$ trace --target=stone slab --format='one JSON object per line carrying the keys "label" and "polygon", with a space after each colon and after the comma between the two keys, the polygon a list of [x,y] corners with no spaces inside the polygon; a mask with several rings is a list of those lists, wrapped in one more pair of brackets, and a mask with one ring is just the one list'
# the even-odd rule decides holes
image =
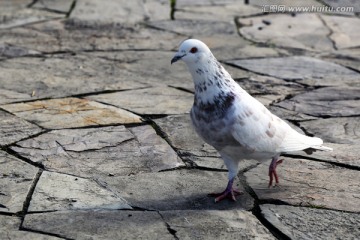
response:
{"label": "stone slab", "polygon": [[54,99],[30,102],[2,105],[0,107],[14,114],[19,117],[27,120],[45,128],[52,129],[71,128],[89,126],[93,126],[114,124],[135,123],[140,123],[141,121],[140,117],[125,110],[103,104],[85,99],[75,98],[65,98],[61,99]]}
{"label": "stone slab", "polygon": [[341,117],[358,116],[360,111],[360,101],[357,96],[360,96],[360,88],[350,87],[328,87],[324,88],[321,88],[301,94],[297,95],[291,99],[285,100],[274,105],[294,111],[318,117]]}
{"label": "stone slab", "polygon": [[134,90],[125,91],[113,93],[96,95],[87,97],[87,98],[119,107],[123,108],[141,115],[171,114],[178,114],[187,113],[190,111],[193,101],[193,94],[173,88],[169,87],[155,87],[153,88],[149,88]]}
{"label": "stone slab", "polygon": [[46,133],[34,138],[19,142],[16,146],[11,148],[22,156],[36,163],[43,165],[47,170],[65,173],[86,178],[102,179],[104,181],[115,176],[123,176],[137,174],[147,172],[155,172],[163,170],[167,170],[183,166],[185,165],[169,145],[161,138],[156,133],[152,127],[148,125],[133,127],[116,126],[80,129],[57,130]]}
{"label": "stone slab", "polygon": [[41,128],[22,119],[10,114],[3,111],[0,111],[0,123],[1,121],[0,130],[0,146],[8,145],[30,136],[35,135],[43,131],[42,130]]}
{"label": "stone slab", "polygon": [[44,240],[55,240],[62,239],[57,237],[42,234],[38,233],[25,231],[23,230],[19,230],[22,221],[21,218],[13,216],[0,215],[0,227],[1,237],[4,239],[14,239],[31,240],[35,239]]}
{"label": "stone slab", "polygon": [[211,210],[178,210],[176,211],[161,211],[160,213],[166,222],[176,233],[175,233],[178,239],[251,239],[275,239],[273,235],[262,225],[256,217],[249,212],[240,210],[223,210],[219,211]]}
{"label": "stone slab", "polygon": [[291,81],[299,81],[300,83],[307,79],[313,80],[317,80],[317,85],[320,85],[326,78],[325,85],[344,85],[342,81],[347,79],[353,81],[359,78],[359,73],[356,72],[339,65],[310,57],[302,56],[294,56],[290,57],[271,58],[249,59],[226,61],[229,63],[257,73]]}
{"label": "stone slab", "polygon": [[28,212],[65,210],[74,209],[132,209],[125,199],[118,195],[100,186],[93,180],[77,177],[59,173],[44,171],[41,175],[30,201]]}
{"label": "stone slab", "polygon": [[9,58],[27,56],[36,55],[40,55],[41,53],[37,51],[35,51],[22,47],[9,45],[9,44],[0,43],[0,58]]}
{"label": "stone slab", "polygon": [[3,151],[0,151],[0,163],[1,167],[0,180],[0,212],[15,213],[19,212],[23,210],[23,206],[26,200],[29,191],[32,185],[38,171],[37,168],[14,157],[10,155]]}
{"label": "stone slab", "polygon": [[280,205],[263,204],[265,205],[260,205],[262,215],[273,225],[290,239],[357,239],[360,234],[360,231],[358,227],[360,223],[360,218],[358,213],[353,213],[320,209],[304,207],[299,207]]}
{"label": "stone slab", "polygon": [[[268,45],[272,45],[289,48],[302,49],[313,51],[328,51],[333,50],[333,45],[331,41],[327,36],[331,31],[325,27],[322,21],[317,14],[311,13],[304,13],[302,14],[291,15],[285,14],[279,14],[265,15],[248,18],[237,18],[237,26],[241,35],[247,39],[259,43],[264,43]],[[265,10],[270,7],[271,4],[264,4],[262,6]],[[292,1],[290,2],[294,3],[297,1]]]}
{"label": "stone slab", "polygon": [[218,203],[214,203],[214,197],[206,196],[210,193],[215,192],[222,192],[225,188],[228,181],[226,172],[208,171],[192,169],[193,170],[181,169],[180,170],[141,174],[132,176],[116,177],[107,180],[107,187],[113,191],[117,192],[127,200],[131,206],[151,210],[171,210],[206,209],[210,210],[229,209],[251,209],[253,206],[253,200],[247,192],[245,192],[238,179],[235,179],[234,186],[245,193],[237,197],[237,202],[226,200]]}
{"label": "stone slab", "polygon": [[316,207],[321,208],[325,208],[343,211],[359,212],[360,198],[359,194],[360,190],[360,175],[359,171],[344,168],[336,167],[330,164],[302,159],[293,159],[285,158],[284,162],[278,166],[277,171],[279,175],[280,185],[272,188],[268,188],[268,169],[270,161],[261,164],[245,173],[246,178],[249,185],[254,191],[260,200],[273,201],[281,201],[292,205]]}
{"label": "stone slab", "polygon": [[40,0],[42,1],[37,1],[33,4],[31,6],[32,8],[44,10],[48,11],[52,11],[54,12],[67,14],[71,9],[74,0],[63,0],[59,1],[49,0]]}
{"label": "stone slab", "polygon": [[330,6],[335,8],[340,7],[353,7],[354,9],[355,10],[351,13],[359,13],[360,11],[360,3],[358,1],[354,0],[321,0],[325,3]]}
{"label": "stone slab", "polygon": [[152,211],[135,211],[93,210],[80,210],[76,211],[61,211],[46,213],[29,214],[25,216],[23,227],[33,231],[43,231],[61,236],[62,238],[83,240],[92,239],[162,239],[166,240],[175,238],[169,232],[159,213]]}

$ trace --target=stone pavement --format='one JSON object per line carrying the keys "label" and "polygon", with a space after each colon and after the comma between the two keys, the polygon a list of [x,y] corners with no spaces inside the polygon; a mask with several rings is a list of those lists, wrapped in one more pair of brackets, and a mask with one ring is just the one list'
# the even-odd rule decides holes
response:
{"label": "stone pavement", "polygon": [[[0,239],[277,239],[360,239],[360,3],[353,0],[268,0],[250,0],[247,6],[242,0],[177,0],[175,20],[170,20],[169,0],[57,0],[2,0],[0,7]],[[206,42],[240,85],[300,131],[321,137],[335,151],[308,155],[301,152],[285,155],[285,161],[279,168],[280,186],[268,189],[267,162],[261,164],[251,160],[242,162],[236,184],[244,193],[235,202],[225,201],[216,204],[206,193],[223,190],[227,180],[226,170],[216,151],[197,137],[192,128],[188,114],[193,100],[193,83],[184,63],[170,66],[170,60],[181,41],[191,36]],[[352,11],[292,11],[291,7],[319,7],[328,6],[353,6]],[[272,6],[285,6],[284,11],[267,12]]]}

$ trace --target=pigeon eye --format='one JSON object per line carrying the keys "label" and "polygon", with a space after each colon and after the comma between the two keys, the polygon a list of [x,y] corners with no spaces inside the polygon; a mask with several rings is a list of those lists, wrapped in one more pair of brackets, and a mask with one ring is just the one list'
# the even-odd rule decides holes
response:
{"label": "pigeon eye", "polygon": [[190,52],[194,54],[195,53],[199,50],[195,47],[194,47],[190,49]]}

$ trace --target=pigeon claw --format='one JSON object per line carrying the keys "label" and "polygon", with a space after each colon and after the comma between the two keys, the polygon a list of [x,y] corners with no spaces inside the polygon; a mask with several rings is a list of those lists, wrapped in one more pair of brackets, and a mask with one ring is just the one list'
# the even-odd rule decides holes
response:
{"label": "pigeon claw", "polygon": [[215,203],[219,202],[226,198],[230,199],[232,201],[236,201],[236,196],[243,194],[244,193],[240,191],[232,188],[231,189],[227,189],[224,191],[220,193],[212,193],[208,194],[208,196],[215,197]]}
{"label": "pigeon claw", "polygon": [[273,181],[275,178],[275,186],[279,184],[279,178],[277,173],[276,170],[277,165],[281,164],[282,163],[284,159],[276,160],[278,159],[273,159],[269,167],[269,184],[268,186],[269,188],[272,187]]}

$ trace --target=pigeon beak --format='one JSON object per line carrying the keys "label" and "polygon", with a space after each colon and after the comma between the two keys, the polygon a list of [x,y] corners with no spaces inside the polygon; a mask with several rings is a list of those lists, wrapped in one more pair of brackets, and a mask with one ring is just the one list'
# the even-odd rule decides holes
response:
{"label": "pigeon beak", "polygon": [[186,55],[186,54],[182,55],[176,55],[172,58],[171,63],[172,64],[176,62]]}

